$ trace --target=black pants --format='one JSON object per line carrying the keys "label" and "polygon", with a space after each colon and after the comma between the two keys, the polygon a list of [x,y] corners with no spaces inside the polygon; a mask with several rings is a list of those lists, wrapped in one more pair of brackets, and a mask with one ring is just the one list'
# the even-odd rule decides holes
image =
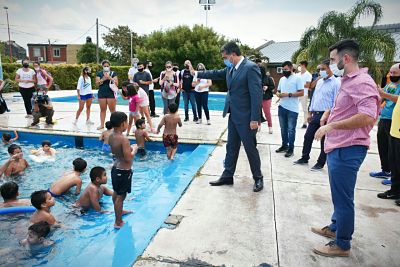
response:
{"label": "black pants", "polygon": [[[320,127],[320,120],[324,112],[320,112],[317,114],[314,113],[312,116],[312,119],[307,128],[304,138],[302,153],[302,158],[309,160],[310,158],[309,154],[310,154],[312,147],[312,142],[313,144],[315,134]],[[324,136],[321,140],[321,149],[319,157],[317,161],[319,165],[324,166],[326,162],[326,154],[324,151],[324,144],[325,138]]]}
{"label": "black pants", "polygon": [[175,102],[179,108],[180,100],[180,93],[181,92],[177,93],[175,100]]}
{"label": "black pants", "polygon": [[392,182],[390,191],[394,193],[395,194],[400,194],[400,139],[390,136],[389,141],[389,151],[388,155],[390,160],[391,182]]}
{"label": "black pants", "polygon": [[46,123],[48,124],[52,124],[52,118],[54,114],[54,110],[52,109],[45,109],[47,110],[42,110],[38,112],[33,112],[33,123],[38,124],[41,117],[46,117]]}
{"label": "black pants", "polygon": [[23,88],[19,87],[19,91],[23,99],[25,108],[27,114],[30,115],[32,114],[32,105],[31,101],[34,91],[35,93],[35,89],[34,87],[30,88]]}
{"label": "black pants", "polygon": [[377,140],[379,155],[381,163],[381,167],[382,171],[386,172],[390,172],[389,159],[388,157],[389,153],[389,141],[391,137],[390,134],[391,123],[392,121],[388,119],[381,119],[378,124]]}
{"label": "black pants", "polygon": [[155,114],[155,105],[154,90],[149,90],[149,100],[150,110],[151,116],[154,116]]}

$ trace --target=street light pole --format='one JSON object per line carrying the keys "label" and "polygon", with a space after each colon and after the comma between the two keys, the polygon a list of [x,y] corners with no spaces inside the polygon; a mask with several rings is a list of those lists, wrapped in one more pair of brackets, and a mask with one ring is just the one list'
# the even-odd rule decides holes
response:
{"label": "street light pole", "polygon": [[204,8],[206,15],[206,27],[208,27],[208,12],[211,8],[211,6],[216,4],[216,0],[199,0],[199,4],[204,7]]}
{"label": "street light pole", "polygon": [[5,11],[6,9],[7,22],[8,32],[9,42],[10,58],[10,63],[12,63],[12,47],[10,35],[9,19],[8,12],[8,7],[4,7]]}
{"label": "street light pole", "polygon": [[98,65],[99,63],[99,36],[98,29],[99,27],[98,18],[96,18],[96,61]]}
{"label": "street light pole", "polygon": [[130,58],[131,64],[132,66],[133,51],[132,44],[133,42],[132,37],[133,39],[132,34],[132,30],[130,33]]}

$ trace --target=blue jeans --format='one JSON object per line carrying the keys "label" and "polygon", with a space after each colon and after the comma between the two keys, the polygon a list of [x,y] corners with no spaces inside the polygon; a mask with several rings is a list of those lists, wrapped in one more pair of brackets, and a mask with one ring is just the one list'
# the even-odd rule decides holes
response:
{"label": "blue jeans", "polygon": [[185,119],[189,119],[189,113],[188,115],[189,105],[189,100],[191,105],[194,118],[196,120],[198,119],[197,115],[196,106],[196,102],[195,98],[194,91],[188,91],[190,92],[182,91],[183,98],[184,102],[185,115]]}
{"label": "blue jeans", "polygon": [[288,110],[280,106],[278,108],[278,114],[281,131],[282,145],[283,147],[287,147],[291,150],[295,149],[294,148],[294,146],[296,131],[296,127],[297,123],[298,113]]}
{"label": "blue jeans", "polygon": [[327,154],[327,160],[330,186],[334,210],[331,220],[332,222],[330,226],[331,231],[336,232],[336,244],[342,249],[347,250],[351,247],[350,243],[354,229],[354,221],[355,217],[354,204],[354,191],[358,172],[360,167],[366,156],[367,150],[366,146],[355,145],[348,147],[335,149]]}
{"label": "blue jeans", "polygon": [[195,92],[195,96],[197,108],[198,115],[199,119],[202,119],[202,109],[204,109],[204,112],[207,120],[210,120],[208,104],[208,97],[209,93],[208,91],[206,92]]}

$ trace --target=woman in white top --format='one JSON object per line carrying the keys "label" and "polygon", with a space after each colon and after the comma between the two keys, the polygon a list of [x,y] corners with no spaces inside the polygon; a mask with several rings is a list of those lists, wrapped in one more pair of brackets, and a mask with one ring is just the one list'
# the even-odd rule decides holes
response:
{"label": "woman in white top", "polygon": [[36,77],[35,71],[33,69],[29,68],[29,60],[30,59],[26,58],[22,61],[23,68],[19,68],[16,73],[15,81],[18,82],[19,87],[19,91],[22,97],[24,102],[25,108],[27,114],[26,117],[32,117],[32,105],[31,100],[35,91],[35,83],[37,82]]}
{"label": "woman in white top", "polygon": [[175,103],[175,98],[176,98],[179,85],[179,81],[177,76],[175,72],[173,71],[172,67],[172,63],[171,61],[167,61],[165,65],[165,70],[161,72],[160,76],[160,80],[159,83],[161,87],[161,91],[164,108],[164,115],[168,113],[168,108],[169,104],[174,103]]}
{"label": "woman in white top", "polygon": [[86,123],[88,124],[92,124],[94,123],[90,121],[90,112],[92,101],[94,97],[93,96],[90,73],[91,75],[91,69],[87,66],[83,68],[82,73],[78,81],[77,86],[77,95],[79,102],[79,108],[76,113],[76,118],[74,124],[76,124],[81,113],[82,112],[85,105],[86,103],[86,119],[87,117]]}
{"label": "woman in white top", "polygon": [[[212,84],[212,80],[202,79],[196,79],[198,80],[193,80],[193,84],[191,85],[195,87],[195,97],[196,101],[199,120],[195,123],[200,124],[202,123],[202,109],[204,109],[204,112],[207,120],[207,124],[210,125],[210,120],[208,104],[208,100],[209,88]],[[202,71],[206,70],[204,64],[200,62],[197,66],[197,71]]]}

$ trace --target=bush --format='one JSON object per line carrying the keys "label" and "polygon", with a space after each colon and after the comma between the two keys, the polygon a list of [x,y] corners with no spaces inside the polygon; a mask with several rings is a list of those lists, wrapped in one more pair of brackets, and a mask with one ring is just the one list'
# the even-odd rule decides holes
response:
{"label": "bush", "polygon": [[[54,80],[53,84],[57,84],[61,90],[72,90],[76,89],[78,79],[84,66],[91,66],[92,76],[91,74],[93,88],[96,88],[95,83],[96,72],[102,69],[101,65],[93,64],[47,64],[41,64],[41,67],[50,72]],[[21,64],[17,64],[3,63],[3,74],[4,80],[9,80],[12,85],[12,91],[18,91],[18,85],[15,81],[15,74],[18,69],[21,68]],[[128,76],[127,74],[130,67],[128,66],[115,66],[111,65],[111,70],[117,72],[118,76],[119,83],[121,84],[122,81],[128,80]],[[226,91],[226,85],[225,81],[213,81],[213,84],[210,91]],[[153,73],[154,78],[158,77],[159,73]],[[158,83],[154,85],[156,89],[160,88]],[[49,89],[54,91],[54,85]]]}

